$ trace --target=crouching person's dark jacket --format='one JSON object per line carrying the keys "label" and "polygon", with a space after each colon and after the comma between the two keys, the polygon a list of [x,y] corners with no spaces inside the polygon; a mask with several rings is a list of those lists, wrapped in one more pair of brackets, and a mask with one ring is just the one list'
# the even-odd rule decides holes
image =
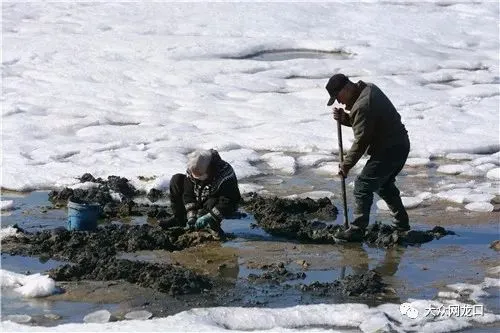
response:
{"label": "crouching person's dark jacket", "polygon": [[221,159],[217,151],[212,149],[212,158],[207,171],[208,176],[206,180],[199,180],[194,178],[188,169],[184,185],[183,199],[188,219],[201,216],[207,213],[211,215],[218,224],[225,218],[231,217],[237,211],[241,196],[239,191],[237,178],[233,169],[230,164]]}

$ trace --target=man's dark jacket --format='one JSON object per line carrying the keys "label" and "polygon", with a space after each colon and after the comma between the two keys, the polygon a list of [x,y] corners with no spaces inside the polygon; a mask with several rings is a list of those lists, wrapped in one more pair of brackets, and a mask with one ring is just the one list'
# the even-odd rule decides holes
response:
{"label": "man's dark jacket", "polygon": [[363,87],[359,96],[351,109],[349,114],[342,118],[342,124],[346,126],[351,126],[354,133],[354,141],[344,161],[344,166],[349,169],[355,165],[365,152],[372,156],[383,155],[387,156],[386,154],[388,150],[395,146],[404,145],[409,145],[407,131],[401,121],[401,117],[389,99],[375,84],[359,81],[356,85]]}

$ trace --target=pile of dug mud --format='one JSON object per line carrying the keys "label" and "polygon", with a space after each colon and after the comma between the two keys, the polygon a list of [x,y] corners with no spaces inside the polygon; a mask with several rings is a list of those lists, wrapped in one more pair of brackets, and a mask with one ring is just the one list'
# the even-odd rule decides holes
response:
{"label": "pile of dug mud", "polygon": [[[297,283],[294,287],[304,292],[308,292],[317,296],[321,296],[342,295],[348,297],[370,297],[380,295],[387,292],[387,284],[384,283],[381,275],[374,270],[370,270],[365,273],[349,275],[335,280],[332,282],[326,282],[322,283],[317,281],[310,284]],[[260,274],[249,274],[248,279],[251,283],[278,285],[287,282],[306,279],[307,272],[295,272],[289,271],[283,262],[261,266],[264,272]]]}
{"label": "pile of dug mud", "polygon": [[206,231],[192,232],[186,232],[181,228],[175,228],[165,231],[160,228],[147,225],[133,226],[110,224],[98,228],[97,232],[73,231],[68,231],[63,228],[33,233],[26,233],[21,230],[14,236],[6,238],[2,241],[2,252],[13,255],[36,256],[72,262],[49,271],[50,276],[59,281],[66,281],[86,279],[97,280],[117,280],[122,279],[146,287],[150,287],[173,295],[191,293],[198,293],[211,288],[212,283],[208,277],[199,275],[179,266],[166,264],[155,264],[115,258],[119,252],[131,252],[143,250],[161,250],[174,251],[208,241],[220,241],[218,234]]}
{"label": "pile of dug mud", "polygon": [[310,292],[316,295],[322,296],[326,296],[334,294],[341,294],[350,297],[364,297],[383,294],[387,292],[386,285],[382,280],[382,276],[373,270],[367,272],[362,274],[349,275],[344,278],[338,279],[330,283],[331,282],[326,283],[314,282],[308,285],[303,284],[299,285],[299,290]]}
{"label": "pile of dug mud", "polygon": [[306,277],[306,273],[302,272],[292,272],[286,269],[284,263],[280,262],[280,263],[262,266],[261,269],[265,270],[261,275],[252,273],[247,276],[248,280],[255,283],[262,283],[279,284],[286,281],[290,281],[294,280],[303,279]]}
{"label": "pile of dug mud", "polygon": [[[273,235],[298,240],[302,242],[331,244],[336,242],[334,236],[337,231],[343,229],[342,225],[334,225],[330,223],[337,218],[338,211],[327,197],[316,201],[309,198],[303,199],[296,199],[266,198],[255,195],[245,202],[245,209],[254,214],[258,226]],[[416,245],[429,242],[454,233],[438,226],[426,231],[419,231],[413,230],[403,233],[399,232],[392,226],[376,222],[367,228],[364,238],[364,242],[377,247],[384,247]]]}
{"label": "pile of dug mud", "polygon": [[134,198],[141,197],[146,197],[153,203],[167,196],[166,192],[155,189],[151,189],[148,193],[138,190],[131,184],[127,178],[116,176],[109,176],[106,181],[101,178],[97,178],[86,172],[79,180],[83,187],[74,189],[67,187],[61,190],[54,190],[49,193],[49,199],[55,206],[65,206],[69,200],[80,203],[98,203],[102,208],[101,217],[108,218],[113,217],[140,216],[145,215],[159,219],[170,217],[171,213],[164,206],[143,204],[138,204],[134,202]]}

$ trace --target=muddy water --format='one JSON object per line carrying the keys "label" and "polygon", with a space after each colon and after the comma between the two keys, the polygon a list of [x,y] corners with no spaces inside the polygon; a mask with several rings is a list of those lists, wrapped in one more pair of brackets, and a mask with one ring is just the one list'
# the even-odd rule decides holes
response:
{"label": "muddy water", "polygon": [[[171,253],[160,251],[144,251],[132,254],[120,254],[125,258],[153,262],[175,262],[204,274],[221,277],[232,285],[234,296],[227,305],[276,307],[325,302],[340,302],[353,300],[304,295],[295,288],[286,288],[263,284],[256,285],[249,283],[249,275],[265,272],[265,265],[281,263],[291,272],[305,272],[304,278],[286,281],[282,285],[308,284],[314,281],[328,282],[352,273],[361,273],[375,268],[394,291],[392,296],[380,301],[400,302],[410,298],[432,298],[448,284],[458,282],[480,283],[486,275],[486,269],[500,264],[497,253],[488,247],[491,242],[499,238],[498,213],[449,212],[444,209],[452,203],[433,202],[408,212],[412,219],[412,226],[417,229],[426,229],[430,226],[441,225],[458,233],[417,247],[386,249],[371,248],[364,245],[325,245],[303,244],[272,236],[260,229],[252,227],[253,219],[251,215],[243,219],[223,221],[223,229],[235,237],[223,244],[209,244]],[[24,300],[12,293],[2,292],[2,316],[13,314],[28,314],[36,318],[36,322],[43,325],[52,325],[64,322],[81,322],[84,315],[96,310],[105,309],[121,315],[131,309],[149,307],[157,316],[165,315],[185,310],[186,306],[173,301],[167,304],[155,303],[156,295],[138,287],[127,285],[84,282],[63,284],[67,293],[38,300]],[[4,194],[3,200],[13,199],[17,209],[2,216],[2,227],[16,223],[29,231],[64,226],[66,221],[66,211],[50,209],[46,192],[34,192],[24,196]],[[319,176],[310,170],[303,170],[293,177],[276,175],[256,178],[251,181],[264,185],[266,189],[279,195],[286,195],[317,190],[325,190],[340,194],[339,181]],[[400,182],[402,191],[410,195],[417,191],[425,191],[443,180],[453,181],[453,177],[430,174],[426,177],[419,176],[425,169],[409,169]],[[50,260],[45,262],[38,259],[2,255],[2,268],[17,272],[41,272],[49,269],[60,263]],[[484,300],[487,309],[500,314],[498,290],[492,290],[494,296]],[[385,221],[390,218],[385,212],[377,212],[374,204],[372,218]],[[125,222],[134,224],[155,223],[145,218],[139,217]],[[49,313],[56,313],[61,319],[47,321],[43,315]],[[352,202],[351,193],[353,189],[348,188],[348,201]],[[342,208],[338,198],[334,198],[335,206]],[[166,313],[159,310],[162,306],[170,308]],[[485,332],[497,331],[486,327]]]}

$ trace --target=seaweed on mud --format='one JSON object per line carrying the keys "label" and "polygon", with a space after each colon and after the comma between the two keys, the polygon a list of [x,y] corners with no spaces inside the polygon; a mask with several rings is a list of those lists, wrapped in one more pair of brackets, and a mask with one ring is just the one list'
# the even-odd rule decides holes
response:
{"label": "seaweed on mud", "polygon": [[429,242],[435,239],[439,239],[447,235],[454,235],[455,233],[439,226],[435,226],[433,229],[424,231],[418,230],[412,230],[405,232],[399,232],[392,226],[380,223],[381,222],[375,222],[367,228],[364,239],[366,243],[379,247],[391,247],[396,245],[405,246],[410,246],[417,245]]}
{"label": "seaweed on mud", "polygon": [[132,226],[111,224],[104,226],[100,226],[96,232],[78,231],[69,231],[63,228],[41,231],[34,233],[19,233],[14,237],[6,237],[2,243],[2,252],[17,255],[39,256],[67,261],[72,263],[52,270],[49,274],[57,280],[75,280],[84,279],[107,280],[122,279],[143,286],[150,287],[173,294],[197,293],[210,288],[211,282],[209,278],[198,275],[184,268],[171,265],[129,261],[124,259],[115,259],[118,252],[133,252],[143,250],[164,250],[171,251],[178,250],[204,242],[220,240],[218,234],[209,231],[187,232],[181,228],[173,228],[166,230],[148,225]]}
{"label": "seaweed on mud", "polygon": [[61,206],[66,205],[69,200],[79,203],[95,203],[101,205],[101,217],[105,218],[148,215],[146,216],[159,219],[169,218],[172,214],[166,208],[156,205],[138,204],[133,201],[139,196],[146,196],[152,203],[167,196],[166,192],[156,189],[151,189],[148,193],[138,190],[131,184],[127,178],[116,176],[109,176],[106,181],[101,178],[96,178],[89,173],[87,173],[78,178],[81,183],[90,182],[97,184],[89,188],[78,188],[74,189],[66,187],[60,190],[54,190],[49,193],[49,199],[54,205]]}
{"label": "seaweed on mud", "polygon": [[318,200],[314,200],[309,198],[299,199],[264,198],[259,196],[255,196],[245,203],[245,209],[253,213],[258,225],[267,232],[276,236],[281,236],[306,241],[322,243],[334,243],[333,236],[340,226],[329,225],[316,220],[334,220],[339,212],[327,197]]}
{"label": "seaweed on mud", "polygon": [[[343,229],[344,225],[333,225],[317,220],[334,220],[339,212],[327,197],[316,201],[309,198],[300,199],[265,198],[254,195],[245,204],[245,208],[254,214],[258,226],[273,235],[298,240],[302,242],[323,243],[336,243],[334,236],[336,232]],[[422,231],[413,230],[406,232],[399,232],[392,226],[376,222],[367,228],[364,238],[364,242],[379,247],[405,246],[422,244],[454,233],[438,226],[430,230]]]}
{"label": "seaweed on mud", "polygon": [[212,287],[212,282],[208,277],[196,274],[189,270],[184,268],[168,264],[157,264],[126,260],[127,259],[117,259],[113,257],[105,257],[101,259],[94,257],[90,258],[82,259],[75,264],[67,264],[57,268],[50,270],[49,275],[56,280],[80,280],[84,279],[91,280],[122,280],[142,286],[152,288],[156,290],[174,295],[193,293],[199,293]]}
{"label": "seaweed on mud", "polygon": [[323,296],[336,295],[340,294],[345,296],[354,297],[364,297],[382,294],[386,291],[387,286],[383,281],[381,275],[372,270],[365,273],[349,275],[343,278],[327,283],[315,282],[307,285],[303,284],[298,285],[298,287],[301,291],[310,292],[316,295]]}

